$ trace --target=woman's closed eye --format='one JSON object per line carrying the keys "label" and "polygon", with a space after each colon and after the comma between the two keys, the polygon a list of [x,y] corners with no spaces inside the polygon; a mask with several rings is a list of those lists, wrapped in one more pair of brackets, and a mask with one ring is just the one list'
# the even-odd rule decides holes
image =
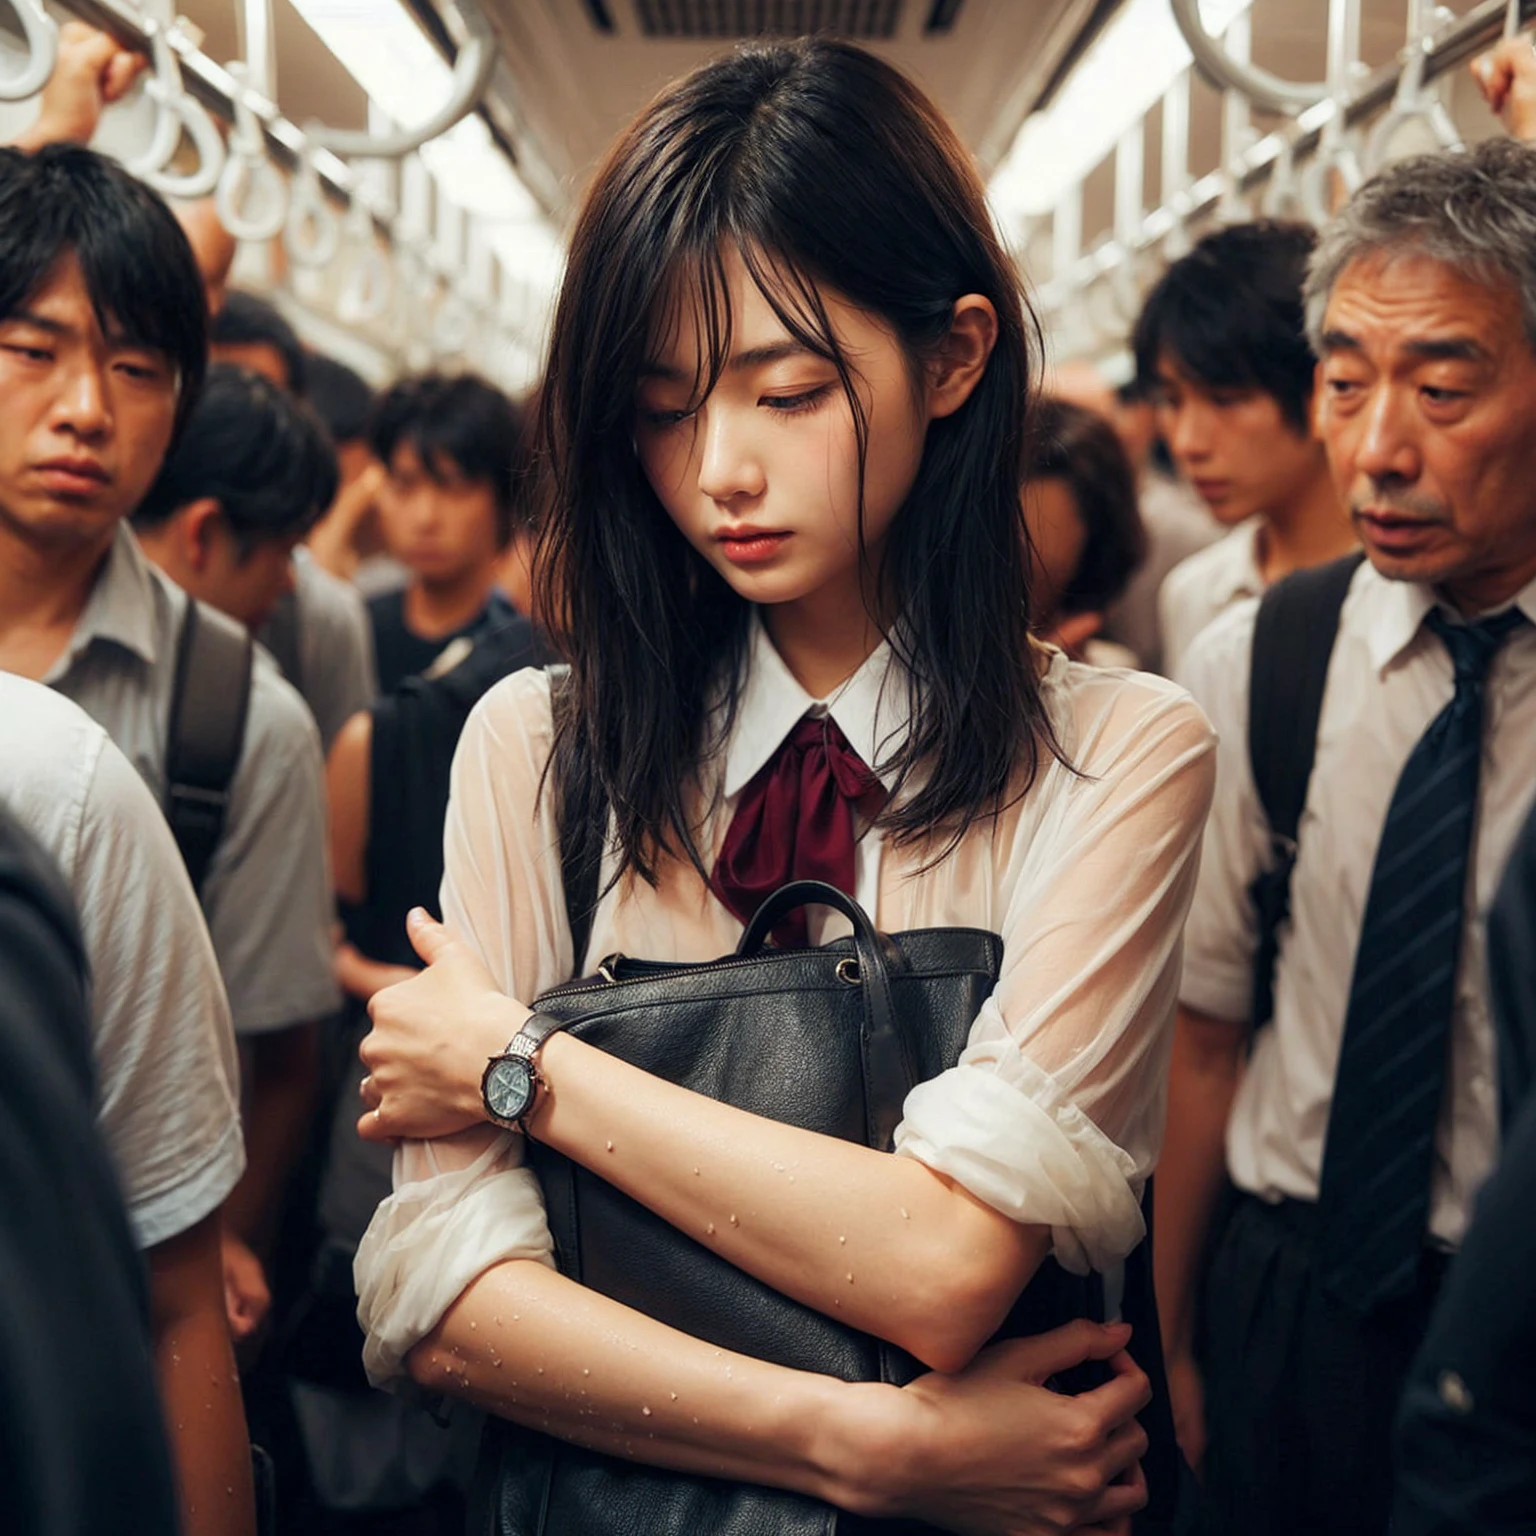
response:
{"label": "woman's closed eye", "polygon": [[790,415],[805,413],[816,409],[830,393],[834,386],[828,383],[790,394],[766,395],[760,398],[759,403],[777,414]]}
{"label": "woman's closed eye", "polygon": [[663,430],[679,425],[693,417],[697,412],[697,407],[674,409],[649,408],[643,405],[637,410],[640,425],[656,430]]}

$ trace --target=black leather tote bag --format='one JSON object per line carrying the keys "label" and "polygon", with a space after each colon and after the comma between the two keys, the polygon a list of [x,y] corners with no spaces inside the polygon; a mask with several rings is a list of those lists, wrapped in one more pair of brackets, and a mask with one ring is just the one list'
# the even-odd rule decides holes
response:
{"label": "black leather tote bag", "polygon": [[[881,935],[858,905],[831,886],[801,881],[778,890],[759,910],[734,954],[706,964],[679,965],[611,957],[597,975],[556,989],[537,1000],[537,1009],[570,1022],[570,1033],[650,1073],[758,1115],[852,1141],[888,1149],[908,1089],[955,1065],[979,1008],[997,983],[1003,944],[995,934],[956,927]],[[846,1379],[904,1384],[923,1369],[903,1352],[789,1299],[735,1267],[585,1169],[530,1138],[528,1156],[543,1185],[560,1270],[582,1284],[709,1343],[764,1360]],[[573,1446],[502,1421],[490,1422],[477,1476],[470,1530],[510,1536],[812,1536],[928,1531],[912,1521],[864,1521],[796,1493],[658,1470]],[[1103,1317],[1099,1277],[1073,1277],[1048,1258],[1019,1300],[998,1337],[1040,1332],[1077,1317]],[[815,902],[835,907],[852,921],[854,935],[820,948],[782,951],[764,947],[769,931],[788,910]]]}

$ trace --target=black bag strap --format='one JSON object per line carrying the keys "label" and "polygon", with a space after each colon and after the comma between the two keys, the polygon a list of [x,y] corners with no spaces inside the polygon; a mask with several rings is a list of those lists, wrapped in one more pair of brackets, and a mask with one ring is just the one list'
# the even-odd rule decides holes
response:
{"label": "black bag strap", "polygon": [[864,1063],[865,1115],[869,1145],[881,1150],[889,1150],[907,1097],[916,1082],[897,1030],[892,980],[906,968],[898,946],[878,930],[861,905],[836,887],[816,880],[796,880],[779,888],[764,900],[745,929],[736,953],[746,958],[761,952],[774,926],[791,910],[806,905],[825,905],[843,914],[853,926],[854,964],[840,963],[837,973],[841,980],[860,987],[865,1011],[861,1045]]}
{"label": "black bag strap", "polygon": [[548,667],[557,754],[553,764],[562,880],[568,924],[572,940],[574,973],[579,975],[590,938],[593,918],[598,899],[602,855],[607,826],[608,804],[577,731],[561,729],[575,702],[568,666],[556,665]]}
{"label": "black bag strap", "polygon": [[245,627],[214,609],[189,598],[179,636],[166,751],[166,814],[195,891],[200,892],[224,829],[231,783],[243,749],[249,705],[254,656],[252,639]]}
{"label": "black bag strap", "polygon": [[1260,603],[1253,638],[1248,713],[1249,757],[1254,783],[1270,829],[1275,865],[1255,881],[1252,891],[1259,917],[1259,943],[1254,966],[1252,1028],[1267,1024],[1273,1012],[1273,984],[1279,928],[1289,913],[1289,896],[1299,823],[1308,790],[1327,675],[1344,601],[1364,555],[1356,553],[1325,565],[1293,572],[1269,588]]}

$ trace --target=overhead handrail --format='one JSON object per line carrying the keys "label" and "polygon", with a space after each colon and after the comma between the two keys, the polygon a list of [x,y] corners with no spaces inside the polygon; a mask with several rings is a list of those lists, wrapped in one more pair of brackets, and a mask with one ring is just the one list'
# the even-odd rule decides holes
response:
{"label": "overhead handrail", "polygon": [[[214,192],[224,164],[225,152],[222,135],[205,107],[185,89],[171,29],[151,18],[143,23],[152,61],[152,73],[144,88],[156,108],[154,132],[149,147],[124,163],[127,169],[162,194],[189,200],[205,197]],[[167,169],[179,146],[184,131],[197,152],[197,165],[189,172],[172,172]]]}
{"label": "overhead handrail", "polygon": [[344,230],[349,242],[355,248],[355,255],[338,299],[338,315],[346,324],[364,324],[381,318],[387,313],[391,296],[391,274],[389,264],[376,242],[373,214],[360,192],[355,192],[344,222]]}
{"label": "overhead handrail", "polygon": [[1282,138],[1280,150],[1272,164],[1270,174],[1261,199],[1260,210],[1265,217],[1273,219],[1296,219],[1305,217],[1300,181],[1295,164],[1296,135],[1289,132]]}
{"label": "overhead handrail", "polygon": [[23,101],[35,96],[44,88],[52,74],[57,59],[59,28],[44,8],[40,0],[10,0],[22,28],[27,50],[26,61],[16,73],[0,75],[0,101]]}
{"label": "overhead handrail", "polygon": [[314,160],[316,145],[306,140],[299,153],[299,167],[290,190],[289,203],[283,231],[285,248],[294,262],[303,267],[318,269],[328,266],[337,254],[340,240],[340,221],[326,198]]}
{"label": "overhead handrail", "polygon": [[284,230],[290,205],[286,180],[268,155],[264,125],[250,101],[247,65],[237,61],[225,66],[235,86],[231,102],[235,119],[228,155],[215,192],[215,207],[223,227],[238,240],[258,242],[272,239]]}
{"label": "overhead handrail", "polygon": [[488,85],[497,59],[495,34],[479,9],[468,0],[458,0],[466,34],[455,59],[449,97],[440,110],[415,128],[377,135],[364,131],[334,129],[316,122],[306,123],[304,133],[316,144],[336,154],[354,158],[381,159],[402,159],[449,130],[476,108]]}
{"label": "overhead handrail", "polygon": [[[1411,7],[1409,37],[1402,56],[1402,71],[1392,103],[1373,126],[1366,145],[1365,162],[1372,174],[1388,162],[1392,143],[1401,128],[1410,123],[1425,123],[1441,148],[1457,148],[1462,140],[1437,90],[1424,85],[1425,66],[1433,46],[1434,22],[1439,13],[1433,0],[1416,0]],[[1520,0],[1509,0],[1518,27]],[[1506,14],[1506,37],[1510,23]]]}
{"label": "overhead handrail", "polygon": [[455,293],[449,292],[443,297],[434,320],[432,336],[434,346],[440,353],[450,356],[461,356],[467,349],[475,331],[474,318],[469,305]]}
{"label": "overhead handrail", "polygon": [[1267,111],[1292,115],[1327,98],[1329,91],[1325,83],[1289,81],[1257,66],[1231,58],[1220,41],[1210,36],[1200,15],[1199,0],[1170,0],[1172,14],[1201,73],[1217,87],[1235,90],[1253,105]]}

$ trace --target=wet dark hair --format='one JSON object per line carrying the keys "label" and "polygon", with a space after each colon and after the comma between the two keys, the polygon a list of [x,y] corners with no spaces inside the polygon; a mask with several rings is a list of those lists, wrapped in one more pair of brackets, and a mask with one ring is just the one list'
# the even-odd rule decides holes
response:
{"label": "wet dark hair", "polygon": [[1133,470],[1112,425],[1094,412],[1054,397],[1037,400],[1031,426],[1026,480],[1059,479],[1069,490],[1086,534],[1082,557],[1070,580],[1063,587],[1057,605],[1060,614],[1100,611],[1119,597],[1146,556],[1146,535],[1140,514]]}
{"label": "wet dark hair", "polygon": [[265,345],[274,349],[282,359],[287,377],[287,388],[296,395],[303,397],[307,387],[307,356],[295,330],[272,303],[249,292],[232,289],[228,294],[221,310],[211,323],[209,343],[214,346],[242,346]]}
{"label": "wet dark hair", "polygon": [[1132,341],[1138,379],[1149,391],[1157,388],[1159,358],[1168,353],[1200,384],[1213,389],[1256,389],[1276,399],[1287,422],[1302,433],[1308,429],[1315,362],[1306,334],[1302,291],[1316,234],[1309,224],[1262,220],[1223,228],[1205,237],[1184,257],[1172,264],[1149,294],[1137,322]]}
{"label": "wet dark hair", "polygon": [[348,366],[326,355],[312,352],[306,358],[307,378],[304,398],[324,423],[337,446],[365,439],[375,397],[374,391],[362,377]]}
{"label": "wet dark hair", "polygon": [[[906,679],[911,726],[880,763],[898,782],[882,825],[897,842],[942,836],[941,856],[976,818],[996,811],[1032,783],[1041,750],[1057,751],[1029,645],[1019,484],[1030,360],[1038,335],[967,152],[931,103],[898,72],[858,47],[821,38],[739,49],[666,89],[622,136],[598,173],[575,228],[555,320],[541,423],[552,486],[539,557],[544,613],[561,616],[575,708],[562,711],[555,758],[560,779],[585,758],[614,811],[622,866],[652,880],[663,848],[701,866],[688,795],[699,764],[734,718],[752,612],[680,534],[645,478],[633,444],[637,387],[652,349],[681,304],[696,303],[706,352],[692,398],[702,400],[720,374],[731,344],[724,260],[736,251],[792,338],[835,365],[852,412],[859,450],[861,523],[867,424],[825,306],[832,293],[882,320],[896,333],[915,377],[949,333],[957,299],[977,292],[996,307],[1000,333],[981,380],[960,410],[929,425],[919,474],[886,539],[881,594],[865,593],[870,611],[900,617],[887,634]],[[729,688],[724,712],[711,712],[722,675]]]}
{"label": "wet dark hair", "polygon": [[175,428],[179,432],[196,400],[206,366],[206,303],[201,276],[185,234],[164,201],[114,162],[92,151],[72,145],[50,145],[31,153],[0,147],[0,318],[9,318],[24,308],[67,255],[75,256],[102,331],[165,356],[179,379]]}
{"label": "wet dark hair", "polygon": [[504,393],[477,375],[425,373],[399,380],[378,398],[366,431],[375,455],[388,467],[398,447],[408,444],[416,450],[428,475],[441,482],[454,470],[469,481],[489,484],[496,498],[497,538],[503,546],[510,540],[519,509],[517,487],[524,454],[525,429],[522,409]]}
{"label": "wet dark hair", "polygon": [[180,509],[201,498],[216,498],[243,561],[262,543],[301,536],[315,524],[335,497],[339,478],[334,449],[321,421],[305,404],[254,371],[226,364],[210,367],[202,394],[181,436],[133,518],[135,526],[149,529],[163,524]]}

